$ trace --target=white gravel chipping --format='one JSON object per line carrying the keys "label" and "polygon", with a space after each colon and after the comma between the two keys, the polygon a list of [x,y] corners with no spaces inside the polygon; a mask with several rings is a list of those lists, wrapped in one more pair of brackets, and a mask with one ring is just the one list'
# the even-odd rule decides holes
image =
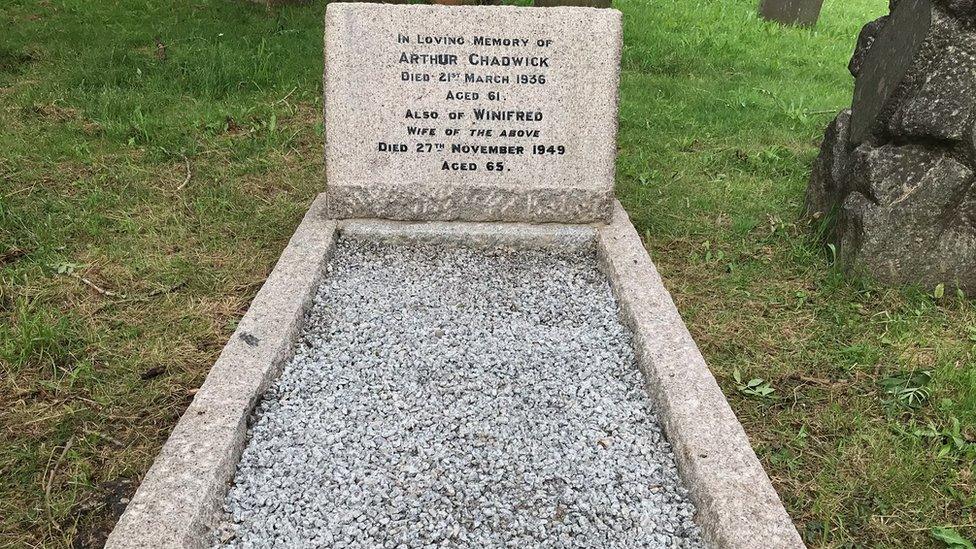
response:
{"label": "white gravel chipping", "polygon": [[251,425],[250,437],[225,505],[227,520],[216,534],[218,547],[320,547],[346,548],[487,547],[690,548],[703,546],[690,501],[678,478],[674,458],[646,396],[627,332],[618,319],[617,305],[592,253],[517,252],[340,241],[297,347],[296,354],[264,396]]}

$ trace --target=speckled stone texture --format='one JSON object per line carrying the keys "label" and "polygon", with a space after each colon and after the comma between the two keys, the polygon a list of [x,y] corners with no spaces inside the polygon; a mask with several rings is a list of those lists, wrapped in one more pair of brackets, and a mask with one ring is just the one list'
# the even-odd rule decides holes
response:
{"label": "speckled stone texture", "polygon": [[578,7],[611,8],[611,0],[534,0],[533,5],[536,7],[544,7],[546,8],[553,7],[574,6]]}
{"label": "speckled stone texture", "polygon": [[838,260],[847,270],[863,272],[888,285],[916,284],[929,288],[941,283],[976,294],[976,140],[974,136],[976,81],[976,6],[968,0],[899,0],[892,3],[892,13],[864,26],[849,67],[857,82],[852,109],[840,113],[827,129],[819,158],[815,161],[806,199],[806,212],[837,246]]}
{"label": "speckled stone texture", "polygon": [[633,345],[653,402],[673,447],[681,475],[699,512],[695,518],[709,547],[736,549],[804,547],[738,422],[702,358],[625,212],[618,204],[611,225],[559,225],[348,220],[337,223],[325,218],[322,196],[315,203],[204,384],[154,464],[109,540],[108,548],[163,547],[198,548],[211,541],[208,534],[221,517],[217,511],[244,445],[246,421],[256,402],[290,354],[295,335],[303,326],[301,313],[322,273],[336,231],[350,240],[408,244],[557,251],[561,253],[592,253],[594,245],[619,303],[623,320],[634,332]]}
{"label": "speckled stone texture", "polygon": [[419,5],[399,6],[337,3],[328,5],[326,16],[325,111],[328,214],[335,218],[383,218],[401,220],[441,220],[586,223],[610,219],[616,148],[621,16],[617,10],[588,8],[452,7]]}
{"label": "speckled stone texture", "polygon": [[805,26],[812,26],[816,24],[819,18],[824,0],[762,0],[760,7],[760,15],[765,19],[778,22],[786,25]]}

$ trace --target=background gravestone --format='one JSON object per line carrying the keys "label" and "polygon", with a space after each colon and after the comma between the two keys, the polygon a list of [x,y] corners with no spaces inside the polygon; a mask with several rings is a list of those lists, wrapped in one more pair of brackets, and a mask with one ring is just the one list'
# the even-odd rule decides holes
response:
{"label": "background gravestone", "polygon": [[534,5],[538,7],[548,7],[569,6],[582,7],[605,8],[611,8],[611,0],[534,0]]}
{"label": "background gravestone", "polygon": [[976,6],[968,0],[901,0],[893,2],[891,14],[863,27],[849,69],[857,79],[853,109],[842,112],[829,126],[808,187],[805,207],[807,214],[827,223],[828,237],[837,243],[838,259],[846,269],[863,270],[887,284],[957,285],[969,293],[976,293],[976,138],[973,107],[976,100]]}
{"label": "background gravestone", "polygon": [[762,0],[760,7],[760,14],[764,19],[788,25],[807,26],[814,26],[818,20],[824,0]]}
{"label": "background gravestone", "polygon": [[[621,14],[615,10],[556,8],[529,10],[506,6],[452,8],[444,6],[388,6],[336,3],[327,12],[325,93],[327,198],[329,215],[336,218],[365,217],[408,220],[514,221],[584,223],[609,220],[612,209],[616,148],[618,71],[621,43]],[[504,33],[485,28],[505,28]]]}

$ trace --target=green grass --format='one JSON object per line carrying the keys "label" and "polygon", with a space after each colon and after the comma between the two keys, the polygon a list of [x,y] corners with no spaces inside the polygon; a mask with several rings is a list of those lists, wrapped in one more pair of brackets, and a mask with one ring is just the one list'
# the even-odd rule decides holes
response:
{"label": "green grass", "polygon": [[[79,0],[8,0],[0,9],[0,332],[0,546],[61,546],[90,541],[112,525],[105,495],[123,493],[144,473],[323,182],[321,157],[321,3],[272,11],[237,0],[83,2]],[[845,67],[860,24],[883,13],[886,0],[829,0],[816,30],[782,28],[756,19],[755,0],[620,0],[625,19],[617,193],[631,213],[683,314],[800,530],[812,547],[941,547],[930,531],[945,526],[976,539],[972,444],[976,419],[976,308],[954,295],[936,299],[931,288],[888,290],[840,275],[798,214],[806,180],[824,125],[851,100],[852,82]],[[882,383],[900,373],[931,371],[917,407],[904,406]],[[755,378],[770,384],[774,399],[751,395],[738,387]],[[958,420],[961,445],[953,442],[952,420]]]}

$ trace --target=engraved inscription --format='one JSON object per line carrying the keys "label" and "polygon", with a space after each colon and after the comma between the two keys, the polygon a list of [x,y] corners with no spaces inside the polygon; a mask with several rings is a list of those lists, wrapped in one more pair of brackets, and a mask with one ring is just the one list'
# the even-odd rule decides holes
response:
{"label": "engraved inscription", "polygon": [[404,88],[398,96],[414,99],[405,104],[386,106],[397,111],[399,123],[392,126],[373,145],[375,153],[389,156],[392,162],[399,156],[420,156],[431,169],[443,172],[476,172],[490,174],[505,174],[519,163],[540,162],[574,153],[570,146],[554,136],[546,135],[547,122],[551,114],[538,98],[546,94],[523,94],[521,90],[559,86],[553,75],[553,49],[558,46],[558,39],[544,35],[500,36],[486,34],[469,36],[433,35],[400,31],[389,36],[389,41],[395,44],[393,70],[379,71],[375,77],[392,81]]}

